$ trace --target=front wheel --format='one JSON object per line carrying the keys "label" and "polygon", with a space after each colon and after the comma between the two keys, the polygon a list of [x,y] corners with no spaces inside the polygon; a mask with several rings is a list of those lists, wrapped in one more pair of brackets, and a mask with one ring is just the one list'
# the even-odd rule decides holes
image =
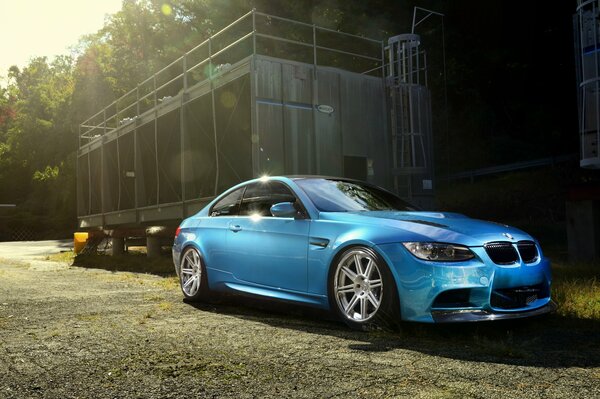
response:
{"label": "front wheel", "polygon": [[400,319],[396,289],[393,278],[384,260],[368,247],[356,246],[348,249],[340,254],[333,263],[330,274],[329,283],[329,292],[330,304],[340,318],[352,328],[363,329],[372,324],[382,324],[386,326],[394,326]]}
{"label": "front wheel", "polygon": [[207,298],[208,294],[208,286],[205,268],[199,253],[195,248],[187,248],[184,252],[181,258],[179,273],[180,285],[185,298],[191,301],[199,301]]}

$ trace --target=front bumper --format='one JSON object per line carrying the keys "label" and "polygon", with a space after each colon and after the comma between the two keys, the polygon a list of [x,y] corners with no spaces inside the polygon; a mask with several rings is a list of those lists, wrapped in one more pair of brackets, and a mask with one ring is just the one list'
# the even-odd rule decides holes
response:
{"label": "front bumper", "polygon": [[455,322],[470,322],[517,319],[538,316],[554,312],[557,308],[556,302],[550,301],[547,304],[539,308],[524,311],[514,312],[507,312],[489,311],[477,309],[473,310],[435,310],[431,312],[434,322],[438,323]]}
{"label": "front bumper", "polygon": [[[402,319],[407,321],[428,322],[463,322],[521,318],[534,316],[554,311],[557,307],[550,299],[551,274],[549,261],[540,254],[538,261],[527,264],[521,263],[505,266],[494,264],[482,247],[471,247],[476,257],[468,261],[457,263],[429,262],[417,259],[398,243],[378,246],[389,265],[396,281],[400,303]],[[505,295],[519,297],[521,293],[511,291],[534,289],[538,289],[544,294],[522,304],[503,303],[497,299]],[[444,297],[445,293],[452,294]]]}

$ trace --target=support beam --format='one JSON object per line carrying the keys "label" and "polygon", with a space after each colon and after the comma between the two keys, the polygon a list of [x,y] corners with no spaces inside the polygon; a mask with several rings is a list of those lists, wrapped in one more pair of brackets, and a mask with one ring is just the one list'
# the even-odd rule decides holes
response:
{"label": "support beam", "polygon": [[160,237],[152,236],[147,236],[146,239],[147,257],[150,258],[155,258],[160,257],[161,251],[161,239]]}
{"label": "support beam", "polygon": [[116,256],[123,255],[125,251],[125,239],[122,237],[117,237],[113,236],[111,239],[112,245],[112,256]]}

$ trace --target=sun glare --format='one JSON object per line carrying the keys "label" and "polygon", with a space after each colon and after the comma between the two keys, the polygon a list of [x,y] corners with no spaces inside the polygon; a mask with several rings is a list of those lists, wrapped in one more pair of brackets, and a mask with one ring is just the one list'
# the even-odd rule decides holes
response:
{"label": "sun glare", "polygon": [[172,7],[167,3],[163,3],[161,7],[161,10],[164,15],[168,16],[172,14]]}
{"label": "sun glare", "polygon": [[51,58],[57,55],[70,54],[70,46],[75,46],[82,35],[93,33],[102,28],[105,20],[105,15],[114,13],[121,9],[122,0],[65,0],[43,1],[22,0],[9,2],[0,1],[2,8],[2,19],[0,23],[0,37],[4,38],[0,43],[0,76],[6,76],[8,69],[11,65],[16,65],[20,68],[26,66],[30,59],[37,56],[47,56]]}

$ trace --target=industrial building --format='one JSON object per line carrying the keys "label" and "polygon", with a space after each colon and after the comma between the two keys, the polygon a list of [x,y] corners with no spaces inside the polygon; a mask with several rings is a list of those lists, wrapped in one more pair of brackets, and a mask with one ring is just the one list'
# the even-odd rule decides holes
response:
{"label": "industrial building", "polygon": [[415,204],[428,208],[433,202],[432,134],[430,96],[427,86],[426,53],[421,49],[419,36],[414,34],[399,35],[384,41],[348,34],[255,11],[251,11],[142,82],[135,88],[81,124],[77,162],[78,215],[79,227],[85,230],[124,231],[152,226],[175,226],[184,218],[195,213],[222,191],[239,182],[266,174],[313,174],[350,177],[366,180],[394,191]]}

